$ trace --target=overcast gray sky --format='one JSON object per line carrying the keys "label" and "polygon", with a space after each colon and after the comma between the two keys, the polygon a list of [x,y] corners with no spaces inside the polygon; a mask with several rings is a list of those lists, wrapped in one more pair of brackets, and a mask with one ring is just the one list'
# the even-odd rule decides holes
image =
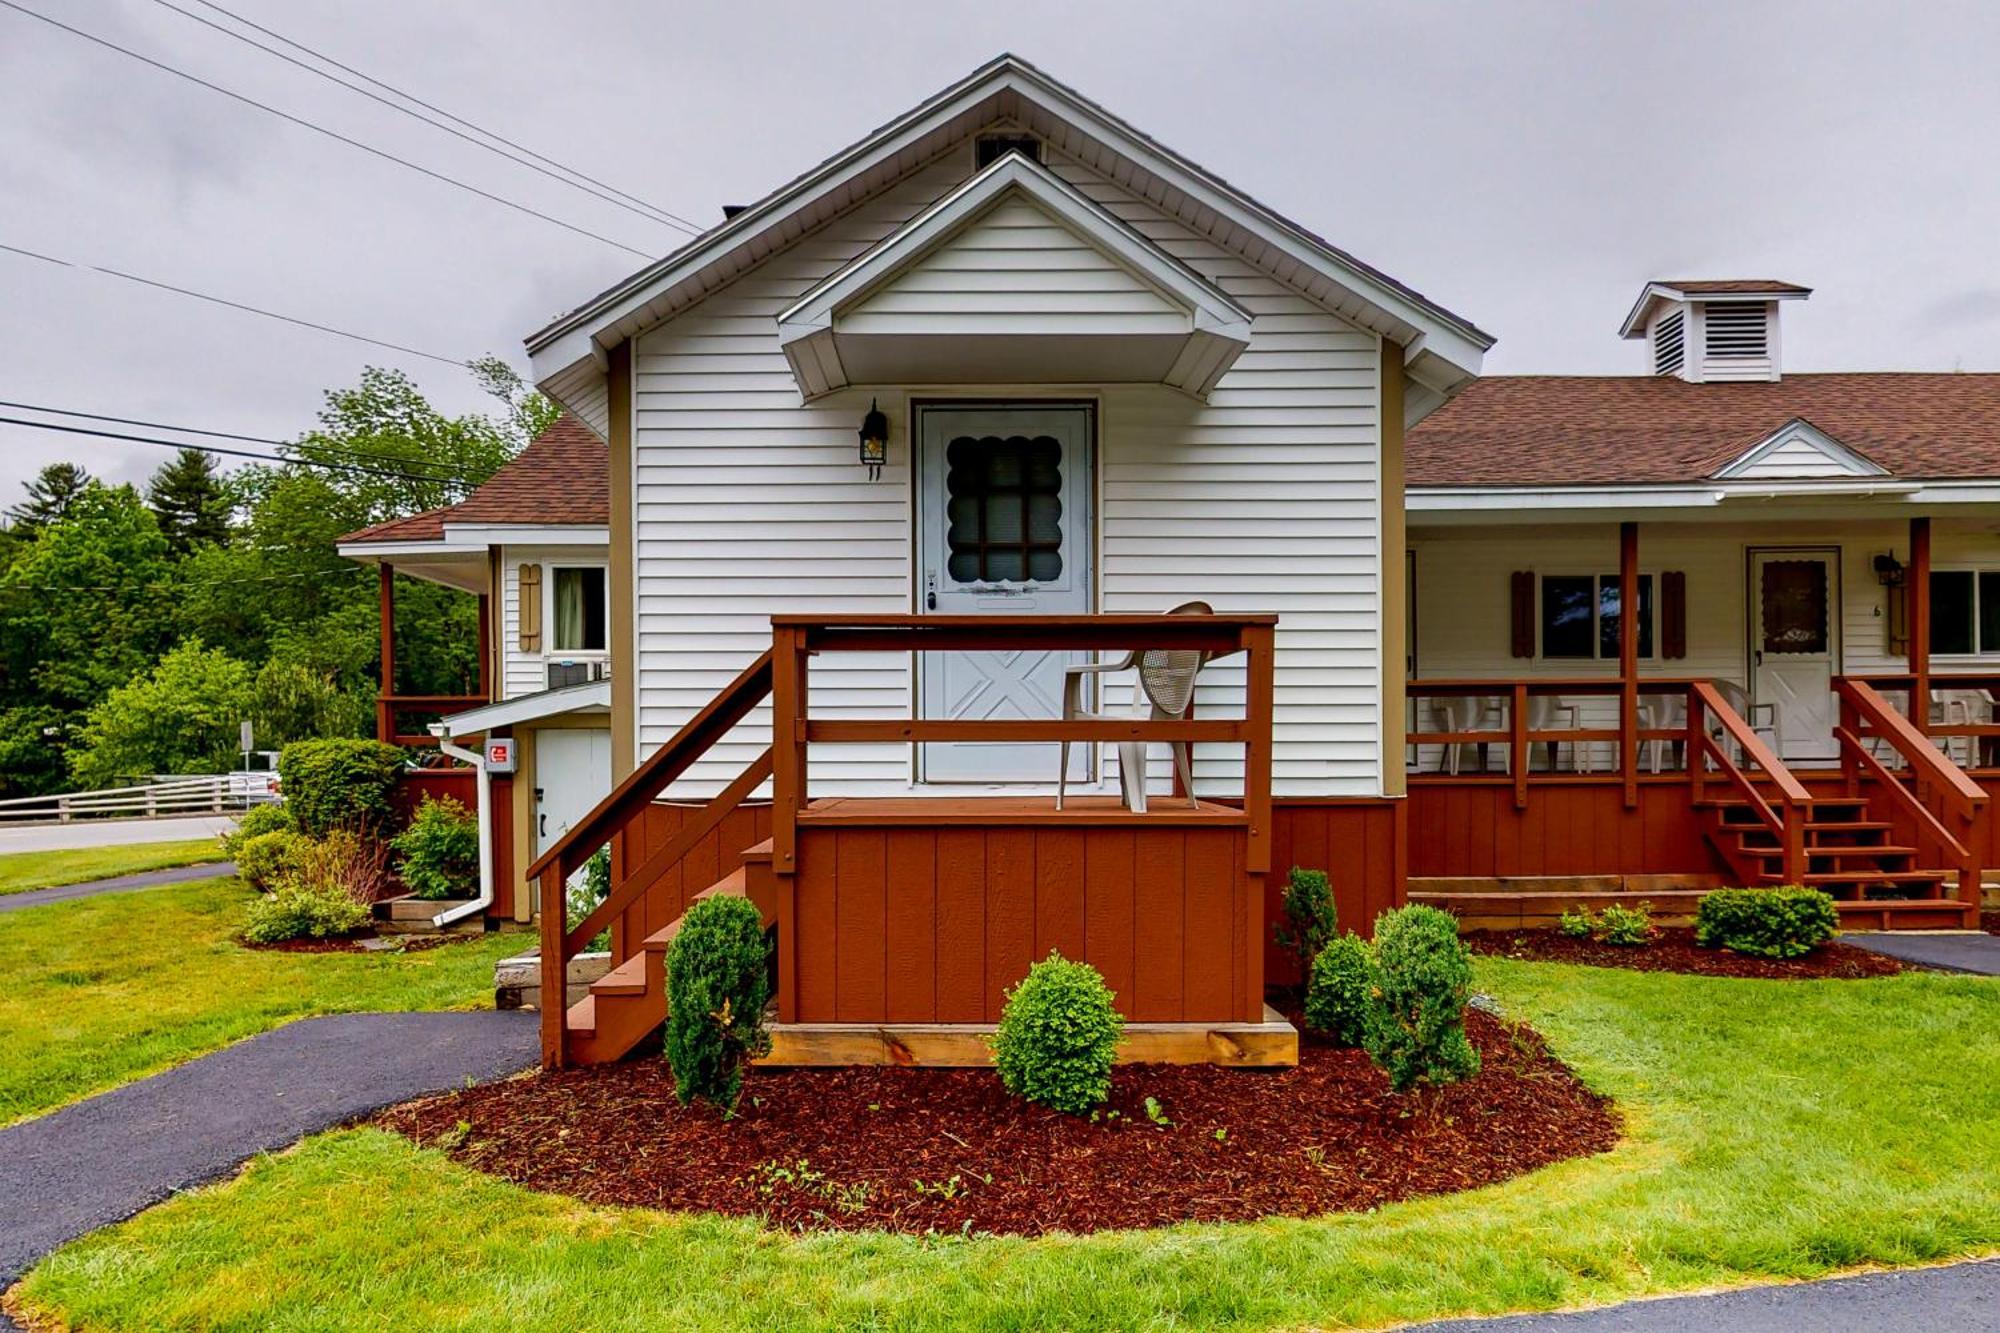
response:
{"label": "overcast gray sky", "polygon": [[[227,9],[704,225],[838,149],[1002,50],[1014,50],[1239,187],[1498,334],[1491,372],[1636,372],[1642,357],[1614,331],[1647,277],[1778,277],[1815,286],[1811,302],[1786,309],[1788,369],[2000,369],[2000,78],[2000,6],[1787,4],[1105,4],[567,3],[527,0],[221,0]],[[455,358],[497,351],[525,369],[523,336],[642,262],[634,255],[465,194],[0,7],[0,244],[121,270]],[[470,378],[453,367],[235,313],[91,272],[0,252],[0,398],[288,438],[309,424],[321,393],[372,363],[406,367],[444,408],[479,406]],[[571,191],[323,82],[149,0],[9,0],[654,255],[674,247],[680,234]],[[0,425],[0,504],[42,463],[69,456],[116,480],[141,480],[165,451],[59,439]],[[171,2],[224,23],[196,0]]]}

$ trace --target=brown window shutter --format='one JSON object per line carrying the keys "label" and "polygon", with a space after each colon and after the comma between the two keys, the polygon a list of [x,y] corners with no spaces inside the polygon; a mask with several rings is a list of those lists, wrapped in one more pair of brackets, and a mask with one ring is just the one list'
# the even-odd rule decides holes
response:
{"label": "brown window shutter", "polygon": [[1670,660],[1679,660],[1687,657],[1686,590],[1686,577],[1683,571],[1664,571],[1661,576],[1661,657]]}
{"label": "brown window shutter", "polygon": [[540,565],[523,563],[519,569],[519,607],[518,646],[523,653],[537,653],[541,652],[542,626],[542,570]]}
{"label": "brown window shutter", "polygon": [[1510,652],[1514,658],[1532,658],[1535,654],[1536,639],[1535,592],[1535,574],[1529,571],[1517,571],[1511,575],[1511,601]]}

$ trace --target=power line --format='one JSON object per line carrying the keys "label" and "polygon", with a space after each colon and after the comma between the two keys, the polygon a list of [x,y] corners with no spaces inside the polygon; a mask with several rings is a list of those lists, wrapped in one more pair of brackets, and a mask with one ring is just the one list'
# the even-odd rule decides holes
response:
{"label": "power line", "polygon": [[187,9],[169,0],[154,0],[159,5],[222,34],[502,158],[653,222],[698,236],[702,229],[696,224],[599,181],[449,113],[227,9],[204,0],[196,0],[215,12],[380,88],[475,132],[471,134],[366,88]]}
{"label": "power line", "polygon": [[432,169],[277,108],[53,18],[11,0],[0,0],[0,5],[75,36],[279,118],[428,177],[644,259],[654,258],[650,253]]}
{"label": "power line", "polygon": [[[266,444],[297,451],[304,447],[300,442],[267,437],[189,427],[155,421],[57,408],[31,403],[0,400],[0,407],[84,420],[106,422],[242,442]],[[376,451],[359,450],[316,440],[311,447],[318,450],[360,459],[391,462],[401,467],[433,469],[426,479],[442,483],[475,485],[484,480],[462,470],[424,460],[412,461]],[[281,461],[311,464],[305,459],[286,457]],[[190,444],[183,447],[200,450],[200,446]]]}
{"label": "power line", "polygon": [[321,469],[326,471],[434,484],[441,483],[442,478],[397,470],[372,468],[356,464],[325,463],[306,458],[283,456],[217,446],[201,445],[56,423],[0,415],[0,423],[48,431],[178,449],[193,449],[210,454]]}
{"label": "power line", "polygon": [[[55,265],[82,269],[247,313],[382,348],[463,368],[467,361],[326,325],[111,268],[68,260],[21,247],[0,242],[0,249]],[[11,0],[0,0],[0,4],[11,4]]]}

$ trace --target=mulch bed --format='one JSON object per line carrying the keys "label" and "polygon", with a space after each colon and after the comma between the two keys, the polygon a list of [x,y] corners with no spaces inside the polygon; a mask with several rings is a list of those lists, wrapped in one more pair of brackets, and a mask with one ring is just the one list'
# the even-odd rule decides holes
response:
{"label": "mulch bed", "polygon": [[1991,934],[2000,934],[2000,910],[1982,910],[1980,917],[1980,928],[1985,932]]}
{"label": "mulch bed", "polygon": [[1623,946],[1565,936],[1555,929],[1485,930],[1466,933],[1463,938],[1472,952],[1508,958],[1704,975],[1767,979],[1854,979],[1895,975],[1904,969],[1895,959],[1833,941],[1800,958],[1788,960],[1763,959],[1696,945],[1691,927],[1664,927],[1651,945]]}
{"label": "mulch bed", "polygon": [[[265,943],[253,942],[239,937],[236,941],[240,946],[251,950],[308,954],[397,952],[399,949],[377,950],[363,948],[363,941],[379,938],[377,933],[370,931],[350,936],[323,938],[303,938]],[[444,934],[411,934],[398,937],[400,952],[418,952],[479,938],[474,934],[448,933]]]}
{"label": "mulch bed", "polygon": [[[1012,1099],[990,1070],[864,1068],[751,1071],[737,1118],[726,1123],[713,1108],[679,1106],[667,1064],[659,1057],[515,1078],[393,1108],[378,1123],[524,1186],[599,1203],[758,1216],[784,1228],[1039,1235],[1361,1210],[1407,1198],[1469,1189],[1614,1146],[1621,1128],[1608,1102],[1585,1089],[1530,1030],[1471,1011],[1467,1028],[1483,1059],[1482,1072],[1465,1083],[1397,1098],[1363,1053],[1307,1044],[1297,1069],[1263,1072],[1151,1065],[1118,1067],[1108,1110],[1095,1121],[1051,1112]],[[1151,1096],[1172,1125],[1157,1127],[1144,1108]]]}

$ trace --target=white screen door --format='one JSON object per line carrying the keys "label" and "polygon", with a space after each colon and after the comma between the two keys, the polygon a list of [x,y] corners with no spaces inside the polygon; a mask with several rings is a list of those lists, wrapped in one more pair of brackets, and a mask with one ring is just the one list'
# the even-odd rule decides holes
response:
{"label": "white screen door", "polygon": [[[926,613],[990,616],[1080,614],[1090,611],[1092,412],[1082,405],[923,406],[919,410],[919,608]],[[922,716],[937,719],[1028,720],[1061,717],[1062,667],[1086,655],[1048,652],[925,653],[920,662]],[[921,746],[919,777],[929,783],[1055,783],[1058,754],[1056,743],[948,742]],[[1072,753],[1071,780],[1089,780],[1092,746],[1077,746]]]}
{"label": "white screen door", "polygon": [[1750,551],[1750,659],[1753,703],[1775,705],[1779,757],[1788,761],[1837,758],[1832,680],[1839,668],[1837,549],[1818,550]]}

